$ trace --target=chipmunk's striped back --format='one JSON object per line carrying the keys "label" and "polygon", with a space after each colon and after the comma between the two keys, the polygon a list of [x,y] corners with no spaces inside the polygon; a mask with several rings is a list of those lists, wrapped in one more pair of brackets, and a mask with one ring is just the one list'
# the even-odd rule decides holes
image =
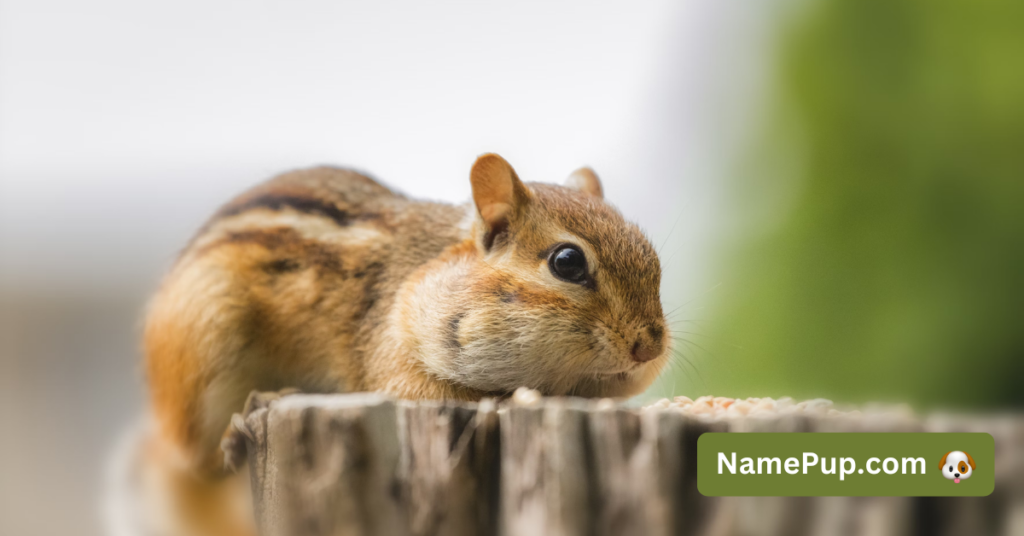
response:
{"label": "chipmunk's striped back", "polygon": [[412,270],[458,240],[458,222],[465,212],[453,206],[414,202],[355,172],[332,168],[317,168],[284,174],[246,192],[220,209],[185,248],[152,304],[146,331],[147,368],[154,408],[165,433],[180,443],[214,455],[202,463],[212,468],[219,465],[216,447],[231,412],[238,410],[251,389],[273,390],[293,386],[309,391],[364,390],[364,371],[360,355],[387,309],[398,283]]}

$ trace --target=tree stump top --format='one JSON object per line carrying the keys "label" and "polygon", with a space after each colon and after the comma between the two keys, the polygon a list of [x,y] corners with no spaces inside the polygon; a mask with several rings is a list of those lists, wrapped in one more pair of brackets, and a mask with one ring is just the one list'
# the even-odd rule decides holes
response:
{"label": "tree stump top", "polygon": [[[698,417],[670,408],[630,408],[604,401],[566,398],[471,402],[401,402],[373,392],[341,395],[254,395],[246,415],[234,418],[235,429],[245,438],[255,509],[261,532],[269,536],[332,535],[805,535],[999,534],[1024,535],[1024,417],[1016,415],[838,416],[802,414]],[[975,498],[857,497],[706,497],[697,492],[696,441],[703,432],[723,432],[958,431],[991,433],[996,441],[996,490],[991,496]]]}

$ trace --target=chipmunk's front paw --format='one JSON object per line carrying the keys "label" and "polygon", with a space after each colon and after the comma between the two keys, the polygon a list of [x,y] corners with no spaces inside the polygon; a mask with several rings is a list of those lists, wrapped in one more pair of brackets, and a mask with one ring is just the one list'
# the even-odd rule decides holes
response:
{"label": "chipmunk's front paw", "polygon": [[247,449],[246,440],[251,437],[251,432],[246,425],[244,419],[241,414],[236,413],[232,417],[231,422],[224,434],[220,443],[220,447],[223,453],[223,464],[225,469],[231,473],[237,472],[245,462],[247,457]]}
{"label": "chipmunk's front paw", "polygon": [[224,456],[224,468],[231,473],[237,472],[247,460],[247,447],[246,442],[253,439],[252,434],[245,421],[245,417],[254,411],[268,407],[271,402],[288,395],[298,393],[299,389],[289,388],[274,392],[251,392],[241,413],[233,414],[229,425],[223,434],[220,446]]}

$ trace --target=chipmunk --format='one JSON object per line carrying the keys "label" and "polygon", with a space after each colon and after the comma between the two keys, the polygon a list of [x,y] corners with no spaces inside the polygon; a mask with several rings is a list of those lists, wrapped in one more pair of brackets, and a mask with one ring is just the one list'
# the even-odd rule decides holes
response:
{"label": "chipmunk", "polygon": [[151,463],[162,465],[177,515],[193,518],[174,522],[179,533],[223,535],[251,530],[219,511],[224,487],[223,452],[218,448],[233,413],[241,411],[250,391],[294,388],[306,392],[382,391],[400,398],[476,400],[504,395],[523,385],[547,395],[622,397],[637,394],[651,384],[667,360],[667,328],[659,296],[660,270],[658,255],[642,232],[604,201],[599,178],[586,167],[571,174],[564,186],[522,182],[508,163],[495,153],[478,157],[471,170],[472,202],[460,206],[412,200],[352,170],[324,167],[288,172],[254,188],[225,205],[207,222],[181,254],[150,305],[144,335],[146,369],[154,427],[146,441]]}

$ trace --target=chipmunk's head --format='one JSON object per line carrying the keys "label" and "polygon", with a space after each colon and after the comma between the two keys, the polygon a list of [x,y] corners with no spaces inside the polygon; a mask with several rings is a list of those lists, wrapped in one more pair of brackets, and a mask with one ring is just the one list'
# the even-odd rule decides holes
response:
{"label": "chipmunk's head", "polygon": [[477,390],[505,392],[524,385],[550,395],[627,396],[639,393],[651,383],[667,361],[668,331],[659,296],[660,266],[656,252],[642,232],[603,200],[602,187],[596,175],[586,167],[572,173],[564,186],[521,182],[512,167],[499,155],[487,154],[476,160],[471,172],[475,220],[472,233],[476,251],[465,262],[443,326],[448,338],[443,359],[427,361],[428,368],[446,378]]}

